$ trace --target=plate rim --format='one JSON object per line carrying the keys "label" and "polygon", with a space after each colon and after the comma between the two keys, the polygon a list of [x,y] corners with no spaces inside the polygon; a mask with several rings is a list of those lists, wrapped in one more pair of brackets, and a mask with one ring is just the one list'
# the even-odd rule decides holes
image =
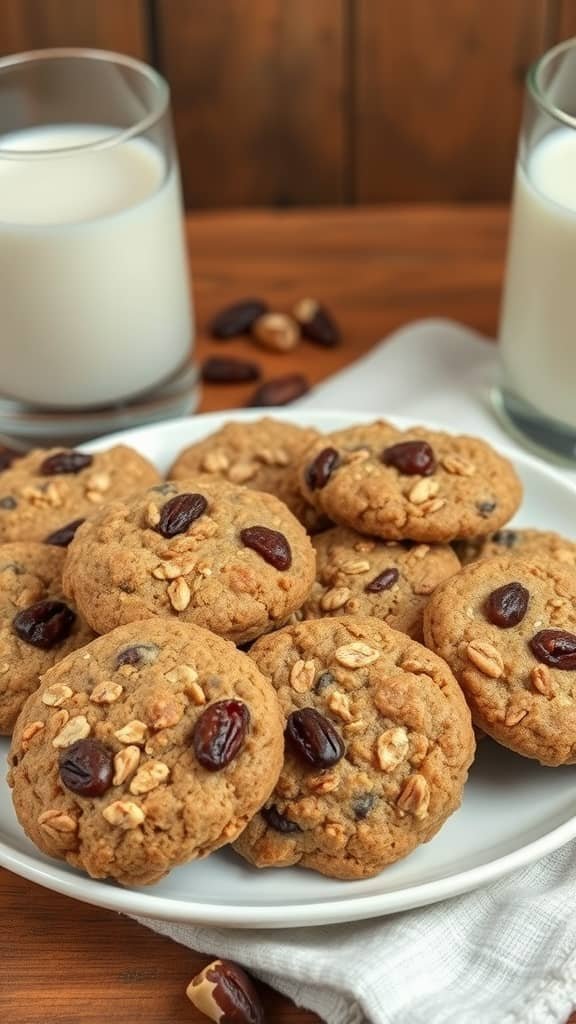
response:
{"label": "plate rim", "polygon": [[[161,920],[240,929],[296,927],[311,927],[363,920],[393,914],[455,897],[495,881],[556,850],[576,837],[576,806],[572,816],[538,838],[506,853],[469,868],[427,882],[412,884],[393,891],[355,896],[344,895],[321,902],[307,901],[276,906],[211,904],[158,896],[153,892],[125,888],[66,869],[57,861],[50,862],[39,859],[39,855],[18,850],[0,837],[0,865],[18,875],[51,890],[89,904],[132,915]],[[95,451],[115,443],[128,443],[127,435],[158,432],[205,423],[207,428],[228,418],[252,420],[266,415],[292,422],[312,420],[318,421],[340,419],[346,424],[371,422],[378,418],[374,414],[337,409],[296,409],[280,408],[230,409],[178,418],[120,431],[97,438],[80,447],[88,451]],[[569,492],[576,500],[576,483],[532,454],[497,441],[498,450],[514,461],[525,465]],[[415,418],[390,415],[385,418],[403,429],[417,424],[452,433],[458,432],[449,426],[427,420],[424,425]]]}

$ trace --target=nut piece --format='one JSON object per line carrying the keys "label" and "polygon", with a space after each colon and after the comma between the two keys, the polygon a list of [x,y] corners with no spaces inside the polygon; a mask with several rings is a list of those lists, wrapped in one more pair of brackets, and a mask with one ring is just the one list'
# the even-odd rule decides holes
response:
{"label": "nut piece", "polygon": [[239,484],[244,484],[254,477],[258,470],[258,466],[255,462],[243,461],[245,462],[239,461],[231,466],[228,473],[228,478],[232,483]]}
{"label": "nut piece", "polygon": [[294,349],[300,340],[300,328],[293,318],[285,314],[272,312],[263,314],[252,324],[252,336],[264,347],[275,351],[284,352]]}
{"label": "nut piece", "polygon": [[59,707],[73,695],[73,690],[65,684],[59,683],[55,683],[50,686],[42,693],[41,698],[42,703],[48,706],[52,706]]}
{"label": "nut piece", "polygon": [[411,489],[408,495],[408,500],[413,504],[418,505],[422,505],[437,494],[439,489],[439,485],[438,481],[427,478],[421,478]]}
{"label": "nut piece", "polygon": [[91,733],[91,728],[85,716],[79,715],[69,720],[55,737],[52,742],[52,745],[57,748],[65,748],[78,740],[86,738]]}
{"label": "nut piece", "polygon": [[166,673],[165,677],[167,681],[173,684],[182,683],[186,685],[197,681],[198,677],[198,672],[193,666],[186,664],[180,664]]}
{"label": "nut piece", "polygon": [[542,663],[533,667],[530,674],[530,679],[534,690],[549,698],[555,694],[551,672],[548,667]]}
{"label": "nut piece", "polygon": [[140,749],[136,746],[132,745],[124,748],[114,756],[114,768],[113,785],[120,785],[137,769],[141,754]]}
{"label": "nut piece", "polygon": [[443,467],[448,473],[466,477],[470,477],[474,475],[476,471],[476,467],[471,462],[456,454],[450,454],[441,459],[441,463]]}
{"label": "nut piece", "polygon": [[62,811],[55,809],[50,809],[40,814],[38,818],[38,824],[48,831],[54,831],[58,833],[72,833],[76,831],[78,826],[76,819]]}
{"label": "nut piece", "polygon": [[22,748],[24,751],[28,750],[32,738],[44,729],[46,725],[41,721],[34,721],[26,726],[23,730],[21,740],[22,744]]}
{"label": "nut piece", "polygon": [[264,1024],[264,1011],[257,992],[250,978],[236,963],[224,960],[215,960],[191,981],[186,990],[186,995],[195,1007],[212,1021],[221,1024],[225,1021],[233,1021],[239,1024]]}
{"label": "nut piece", "polygon": [[400,812],[412,814],[416,819],[422,819],[427,815],[430,801],[430,791],[428,783],[424,776],[420,774],[412,774],[406,781],[398,799],[396,804]]}
{"label": "nut piece", "polygon": [[95,686],[90,695],[90,700],[97,704],[110,704],[115,702],[120,697],[123,692],[123,686],[117,682],[111,681],[104,681]]}
{"label": "nut piece", "polygon": [[307,778],[307,787],[313,792],[320,794],[332,792],[338,788],[340,780],[337,774],[332,772],[321,772],[319,775],[311,776]]}
{"label": "nut piece", "polygon": [[335,658],[342,666],[354,669],[367,666],[375,662],[380,656],[380,651],[373,648],[366,643],[361,641],[356,641],[339,647],[335,652]]}
{"label": "nut piece", "polygon": [[406,758],[409,748],[408,734],[403,727],[395,727],[387,730],[379,736],[376,745],[376,757],[377,763],[380,769],[385,772],[389,772],[393,770]]}
{"label": "nut piece", "polygon": [[370,562],[367,560],[347,560],[339,565],[339,570],[345,573],[353,575],[365,573],[370,570]]}
{"label": "nut piece", "polygon": [[327,703],[329,709],[345,722],[350,722],[354,719],[350,709],[350,700],[347,694],[341,691],[335,690],[329,696]]}
{"label": "nut piece", "polygon": [[334,587],[326,592],[322,597],[320,601],[320,607],[325,611],[333,611],[343,607],[351,596],[351,590],[347,587]]}
{"label": "nut piece", "polygon": [[170,602],[175,611],[181,612],[185,610],[190,603],[191,597],[191,591],[185,579],[181,577],[170,583],[167,589]]}
{"label": "nut piece", "polygon": [[137,795],[147,793],[151,791],[169,778],[170,771],[167,765],[159,761],[149,761],[139,769],[132,781],[129,788],[132,794]]}
{"label": "nut piece", "polygon": [[153,528],[159,524],[161,518],[161,514],[158,506],[151,502],[146,507],[145,518],[146,524]]}
{"label": "nut piece", "polygon": [[504,669],[504,665],[502,657],[499,652],[490,642],[478,639],[470,642],[467,647],[466,652],[467,657],[477,669],[485,675],[491,678],[498,678],[502,676]]}
{"label": "nut piece", "polygon": [[118,800],[108,805],[102,812],[103,816],[108,823],[126,830],[132,829],[138,827],[145,820],[145,814],[141,807],[134,802]]}
{"label": "nut piece", "polygon": [[201,468],[208,473],[222,473],[227,471],[230,465],[229,458],[223,450],[215,448],[207,452],[202,461]]}
{"label": "nut piece", "polygon": [[305,661],[301,659],[296,661],[291,670],[290,677],[290,683],[293,689],[298,693],[304,693],[310,690],[314,680],[316,671],[315,661],[311,660]]}
{"label": "nut piece", "polygon": [[130,744],[140,744],[145,742],[148,730],[147,725],[141,721],[136,719],[131,721],[114,733],[115,737],[123,743]]}

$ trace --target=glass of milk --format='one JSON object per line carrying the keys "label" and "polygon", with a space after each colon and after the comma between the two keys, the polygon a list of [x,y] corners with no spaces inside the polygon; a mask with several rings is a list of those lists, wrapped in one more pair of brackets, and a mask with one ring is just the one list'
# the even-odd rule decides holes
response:
{"label": "glass of milk", "polygon": [[517,162],[507,264],[500,323],[501,381],[495,395],[498,408],[510,428],[520,439],[549,458],[573,465],[576,460],[576,38],[553,48],[533,66],[528,75],[526,101]]}
{"label": "glass of milk", "polygon": [[57,422],[86,433],[174,413],[193,406],[195,377],[189,361],[194,337],[178,166],[171,126],[168,85],[153,69],[126,56],[91,50],[56,49],[9,56],[0,61],[0,393],[0,430],[14,434],[32,433],[30,423],[50,434]]}

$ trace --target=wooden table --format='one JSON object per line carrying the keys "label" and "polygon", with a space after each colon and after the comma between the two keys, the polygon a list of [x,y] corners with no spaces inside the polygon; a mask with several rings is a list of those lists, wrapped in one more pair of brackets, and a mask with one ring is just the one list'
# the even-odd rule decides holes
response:
{"label": "wooden table", "polygon": [[[188,229],[200,334],[199,352],[242,355],[261,361],[269,377],[299,370],[314,383],[350,362],[394,328],[418,317],[450,316],[489,334],[495,331],[507,224],[506,209],[492,206],[466,206],[295,212],[254,212],[201,215],[190,218]],[[74,902],[0,870],[0,907],[3,925],[0,941],[0,1005],[9,1024],[99,1024],[112,1015],[129,1024],[140,1020],[145,1024],[200,1024],[205,1021],[184,997],[185,985],[207,960],[119,916]],[[342,325],[346,342],[338,349],[325,350],[305,343],[289,355],[261,353],[245,340],[221,345],[208,341],[204,329],[207,319],[225,303],[249,295],[260,295],[279,308],[288,309],[300,296],[319,297],[334,311]],[[318,1019],[273,993],[264,993],[269,1020],[275,1024],[310,1024]],[[245,404],[252,386],[211,386],[204,391],[203,411]]]}

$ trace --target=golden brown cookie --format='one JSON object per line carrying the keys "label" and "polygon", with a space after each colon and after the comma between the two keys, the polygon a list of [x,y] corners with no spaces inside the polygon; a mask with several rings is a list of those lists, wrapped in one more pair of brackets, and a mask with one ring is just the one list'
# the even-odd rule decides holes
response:
{"label": "golden brown cookie", "polygon": [[463,689],[472,711],[474,721],[483,731],[508,748],[547,765],[576,764],[576,575],[552,560],[526,562],[512,555],[472,563],[437,588],[424,612],[424,630],[426,643],[447,661]]}
{"label": "golden brown cookie", "polygon": [[454,547],[461,562],[465,565],[480,559],[499,557],[505,555],[516,556],[524,560],[539,559],[543,557],[555,560],[567,567],[576,568],[576,542],[569,540],[554,532],[528,528],[507,528],[485,536],[455,543]]}
{"label": "golden brown cookie", "polygon": [[92,514],[103,502],[130,495],[159,481],[160,476],[150,462],[133,449],[122,444],[93,455],[63,449],[35,450],[16,462],[0,476],[0,542],[23,540],[47,541],[54,532]]}
{"label": "golden brown cookie", "polygon": [[28,836],[44,853],[67,861],[96,878],[113,878],[128,886],[154,883],[178,864],[204,856],[234,839],[268,796],[278,776],[282,760],[282,721],[275,692],[248,656],[236,651],[232,644],[189,624],[154,619],[123,626],[66,658],[45,675],[41,689],[29,699],[17,723],[10,753],[10,783],[17,815]]}
{"label": "golden brown cookie", "polygon": [[157,486],[132,499],[109,503],[79,528],[68,552],[64,575],[66,589],[95,630],[101,634],[123,623],[154,616],[192,622],[238,642],[250,640],[282,623],[305,600],[315,577],[315,554],[305,530],[278,498],[201,475],[195,479]]}
{"label": "golden brown cookie", "polygon": [[93,632],[63,597],[62,572],[65,554],[57,548],[31,542],[15,542],[0,546],[0,734],[10,734],[25,699],[40,686],[40,677],[53,665],[72,651],[93,639]]}
{"label": "golden brown cookie", "polygon": [[459,804],[475,746],[469,710],[448,666],[430,651],[375,618],[342,617],[303,622],[258,640],[249,654],[276,689],[287,721],[285,763],[274,793],[234,845],[238,852],[257,867],[279,867],[299,864],[336,878],[351,879],[370,877],[432,838]]}
{"label": "golden brown cookie", "polygon": [[169,479],[182,480],[204,473],[214,474],[218,478],[256,490],[273,494],[285,503],[310,532],[315,532],[322,524],[322,519],[302,496],[298,481],[298,467],[305,451],[319,436],[318,431],[267,417],[251,422],[231,421],[204,439],[189,446],[180,453],[167,475]]}
{"label": "golden brown cookie", "polygon": [[313,542],[317,555],[317,579],[302,609],[304,618],[317,618],[328,615],[339,616],[345,614],[374,616],[418,640],[422,640],[422,613],[429,597],[439,583],[460,570],[460,563],[450,545],[427,545],[386,541],[361,535],[345,527],[335,527],[317,536]]}
{"label": "golden brown cookie", "polygon": [[480,439],[437,432],[418,427],[402,432],[383,420],[372,424],[353,427],[322,437],[307,452],[300,469],[300,483],[305,499],[335,522],[350,527],[359,532],[396,540],[409,539],[425,542],[444,542],[490,532],[507,522],[520,504],[522,487],[511,463]]}

